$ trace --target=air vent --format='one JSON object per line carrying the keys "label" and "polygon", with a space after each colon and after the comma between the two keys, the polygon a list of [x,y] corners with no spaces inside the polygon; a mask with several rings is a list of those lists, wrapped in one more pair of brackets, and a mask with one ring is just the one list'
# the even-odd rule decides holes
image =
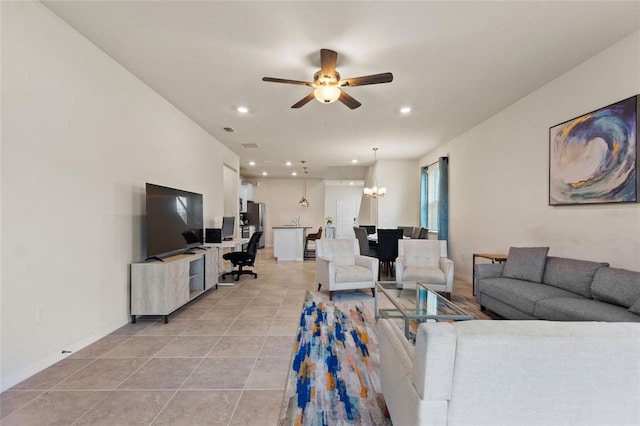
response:
{"label": "air vent", "polygon": [[251,149],[259,148],[258,144],[254,143],[241,143],[242,148]]}
{"label": "air vent", "polygon": [[233,128],[229,127],[224,127],[223,129],[227,132],[231,133],[236,131]]}

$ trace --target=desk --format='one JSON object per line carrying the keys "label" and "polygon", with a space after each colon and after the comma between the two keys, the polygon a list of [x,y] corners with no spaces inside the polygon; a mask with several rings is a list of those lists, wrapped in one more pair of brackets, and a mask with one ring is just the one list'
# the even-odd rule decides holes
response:
{"label": "desk", "polygon": [[507,261],[507,255],[503,254],[487,253],[473,253],[472,277],[472,281],[473,295],[477,294],[476,293],[475,288],[475,272],[476,258],[482,258],[491,260],[493,263],[497,262],[501,263]]}
{"label": "desk", "polygon": [[[221,259],[223,250],[226,248],[230,249],[232,251],[242,250],[242,245],[247,244],[250,239],[248,238],[235,238],[231,240],[224,240],[219,243],[205,243],[202,245],[214,248],[218,251],[218,275],[229,271],[224,269],[224,260]],[[223,282],[218,281],[217,285],[224,286],[232,286],[235,284],[233,282],[229,283]]]}

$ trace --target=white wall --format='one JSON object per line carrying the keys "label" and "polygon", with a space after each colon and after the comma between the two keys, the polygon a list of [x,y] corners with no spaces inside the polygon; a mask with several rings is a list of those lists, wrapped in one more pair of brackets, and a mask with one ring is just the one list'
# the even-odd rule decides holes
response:
{"label": "white wall", "polygon": [[378,227],[384,229],[395,228],[399,226],[419,226],[419,192],[420,174],[417,160],[379,160],[377,168],[377,185],[386,187],[387,191],[386,195],[378,200]]}
{"label": "white wall", "polygon": [[363,196],[358,222],[363,225],[375,224],[379,228],[388,229],[400,226],[419,226],[419,205],[420,173],[417,160],[379,160],[370,167],[365,180],[365,186],[370,187],[374,185],[386,188],[386,195],[376,199]]}
{"label": "white wall", "polygon": [[[129,264],[145,257],[143,234],[144,184],[149,182],[203,193],[205,208],[205,223],[223,214],[222,163],[239,167],[237,156],[54,15],[39,3],[2,2],[2,177],[1,385],[3,390],[60,359],[62,349],[76,350],[127,323],[129,318]],[[36,312],[39,308],[45,319],[36,323]]]}
{"label": "white wall", "polygon": [[260,179],[251,179],[255,188],[254,202],[265,202],[265,246],[273,246],[273,234],[272,227],[291,224],[291,220],[300,216],[302,226],[308,226],[312,228],[308,232],[316,232],[318,227],[324,226],[325,192],[324,180],[307,178],[307,197],[310,207],[301,207],[298,203],[303,193],[303,178],[262,178]]}
{"label": "white wall", "polygon": [[640,271],[640,204],[570,206],[554,207],[548,206],[548,172],[549,128],[580,115],[640,93],[640,33],[636,32],[536,91],[438,149],[421,158],[420,165],[431,164],[440,156],[448,155],[450,159],[450,254],[455,262],[457,275],[470,281],[472,268],[471,257],[474,252],[507,252],[510,246],[550,246],[550,255],[609,262],[612,266]]}

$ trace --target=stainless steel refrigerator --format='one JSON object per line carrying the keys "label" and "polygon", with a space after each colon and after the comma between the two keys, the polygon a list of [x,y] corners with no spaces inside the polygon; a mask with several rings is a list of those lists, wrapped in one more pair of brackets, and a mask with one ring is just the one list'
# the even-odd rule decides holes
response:
{"label": "stainless steel refrigerator", "polygon": [[258,248],[263,248],[265,245],[265,231],[264,227],[265,221],[265,203],[256,203],[249,201],[247,203],[247,211],[245,217],[248,221],[248,225],[255,226],[255,232],[263,232],[258,244]]}

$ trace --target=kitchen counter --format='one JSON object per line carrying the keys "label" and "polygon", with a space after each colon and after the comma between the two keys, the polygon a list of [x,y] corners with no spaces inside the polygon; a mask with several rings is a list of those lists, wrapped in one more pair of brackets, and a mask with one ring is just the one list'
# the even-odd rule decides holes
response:
{"label": "kitchen counter", "polygon": [[304,244],[307,230],[312,227],[302,226],[293,226],[286,225],[282,226],[272,226],[274,238],[274,255],[277,261],[304,261]]}

